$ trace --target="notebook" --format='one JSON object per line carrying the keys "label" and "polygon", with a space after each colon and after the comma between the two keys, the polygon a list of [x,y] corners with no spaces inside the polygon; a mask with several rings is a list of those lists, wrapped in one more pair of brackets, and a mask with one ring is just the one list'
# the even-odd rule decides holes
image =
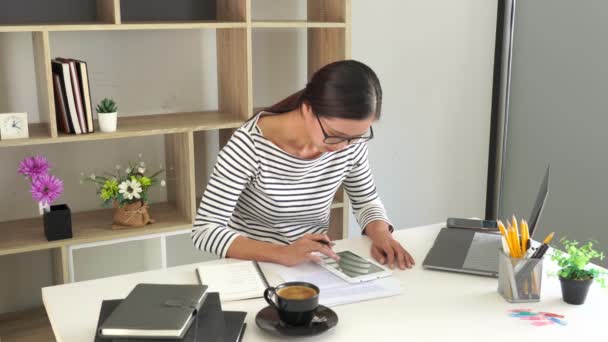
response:
{"label": "notebook", "polygon": [[103,323],[99,329],[99,335],[106,337],[127,337],[150,338],[179,339],[183,338],[204,301],[207,287],[199,285],[138,284],[116,308]]}
{"label": "notebook", "polygon": [[261,298],[265,290],[269,285],[264,274],[256,261],[240,261],[240,262],[204,265],[197,267],[196,272],[201,284],[207,285],[210,291],[220,293],[222,300],[227,301],[232,301],[256,298]]}
{"label": "notebook", "polygon": [[[246,312],[231,311],[222,312],[220,300],[218,293],[209,293],[206,297],[197,317],[192,325],[181,341],[188,342],[203,342],[208,341],[237,342],[241,340],[245,330],[246,326],[244,322],[246,316]],[[98,323],[98,327],[113,311],[123,300],[106,300],[102,302]],[[128,342],[143,341],[140,339],[118,338],[110,339],[97,335],[94,342]],[[167,340],[159,339],[146,339],[145,342],[167,342]]]}
{"label": "notebook", "polygon": [[351,303],[398,295],[402,292],[400,282],[394,277],[388,277],[356,284],[352,284],[345,281],[315,263],[310,262],[290,267],[278,264],[265,264],[265,269],[269,272],[273,272],[280,276],[284,282],[297,281],[302,281],[315,284],[320,290],[319,299],[319,304],[331,307]]}

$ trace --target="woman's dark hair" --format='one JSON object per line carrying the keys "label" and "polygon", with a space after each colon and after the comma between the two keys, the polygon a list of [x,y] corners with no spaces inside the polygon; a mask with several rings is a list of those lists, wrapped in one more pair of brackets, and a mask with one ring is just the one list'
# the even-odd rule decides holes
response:
{"label": "woman's dark hair", "polygon": [[373,115],[379,120],[381,114],[382,92],[379,80],[373,70],[363,63],[353,60],[345,60],[331,63],[323,67],[315,73],[305,88],[264,110],[273,113],[285,113],[300,108],[302,103],[308,103],[316,115],[320,116],[360,120],[368,118]]}

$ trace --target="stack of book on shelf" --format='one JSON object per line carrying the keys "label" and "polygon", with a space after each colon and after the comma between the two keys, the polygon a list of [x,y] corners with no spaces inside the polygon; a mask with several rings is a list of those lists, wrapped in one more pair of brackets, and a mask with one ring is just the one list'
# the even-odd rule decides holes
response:
{"label": "stack of book on shelf", "polygon": [[87,63],[79,60],[63,58],[56,58],[51,61],[55,104],[57,121],[59,130],[67,134],[81,134],[94,132],[93,119]]}
{"label": "stack of book on shelf", "polygon": [[191,342],[212,341],[237,342],[241,340],[246,326],[244,322],[246,313],[238,311],[223,311],[218,292],[207,292],[207,286],[201,285],[138,284],[125,299],[111,300],[104,300],[101,305],[95,341],[100,342],[112,341],[117,342],[139,341],[143,342],[166,341],[170,340]]}

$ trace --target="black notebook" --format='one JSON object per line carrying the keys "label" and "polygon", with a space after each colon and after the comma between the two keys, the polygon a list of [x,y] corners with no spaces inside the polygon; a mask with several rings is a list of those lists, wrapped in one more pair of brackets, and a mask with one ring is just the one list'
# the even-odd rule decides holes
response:
{"label": "black notebook", "polygon": [[204,301],[207,287],[203,285],[148,284],[138,284],[104,321],[99,329],[99,334],[105,337],[124,337],[176,339],[183,338]]}
{"label": "black notebook", "polygon": [[[188,342],[237,342],[241,340],[247,325],[244,323],[246,312],[228,311],[222,312],[219,293],[208,293],[203,305],[199,311],[196,319],[181,341]],[[98,327],[112,312],[122,300],[106,300],[102,302],[98,323]],[[140,339],[128,338],[118,338],[110,339],[96,335],[95,342],[127,342],[144,341]],[[146,339],[145,342],[168,342],[161,339],[155,340]]]}

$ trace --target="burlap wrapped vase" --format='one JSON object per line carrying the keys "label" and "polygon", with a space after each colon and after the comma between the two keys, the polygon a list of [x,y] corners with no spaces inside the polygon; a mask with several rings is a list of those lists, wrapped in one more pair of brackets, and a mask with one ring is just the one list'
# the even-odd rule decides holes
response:
{"label": "burlap wrapped vase", "polygon": [[125,206],[120,207],[117,202],[114,202],[114,209],[112,229],[119,229],[143,227],[148,224],[154,223],[154,220],[150,218],[148,211],[148,205],[142,201],[139,201],[134,203],[123,205]]}

